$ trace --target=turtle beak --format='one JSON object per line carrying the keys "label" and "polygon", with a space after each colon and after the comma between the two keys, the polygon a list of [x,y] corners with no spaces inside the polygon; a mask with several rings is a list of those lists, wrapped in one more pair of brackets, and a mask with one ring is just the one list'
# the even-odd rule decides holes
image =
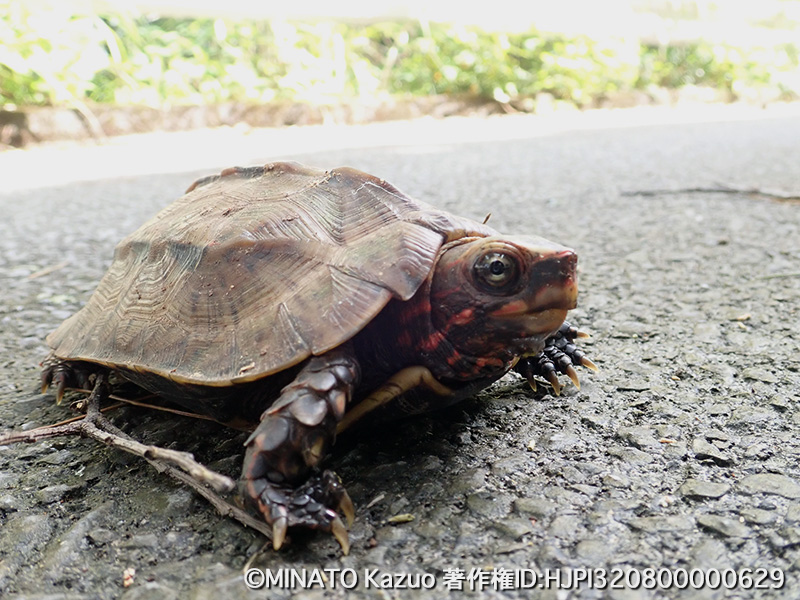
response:
{"label": "turtle beak", "polygon": [[521,331],[521,337],[531,337],[548,335],[558,329],[565,319],[568,311],[577,306],[577,256],[572,250],[551,244],[555,248],[527,248],[530,254],[530,258],[526,275],[527,281],[523,291],[491,313],[492,317],[516,321]]}

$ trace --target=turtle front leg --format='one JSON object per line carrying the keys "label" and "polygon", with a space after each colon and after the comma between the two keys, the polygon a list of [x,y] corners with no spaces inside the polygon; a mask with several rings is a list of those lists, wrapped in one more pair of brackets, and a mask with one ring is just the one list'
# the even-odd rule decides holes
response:
{"label": "turtle front leg", "polygon": [[551,384],[556,394],[560,394],[561,385],[558,379],[558,373],[567,375],[580,390],[579,378],[574,366],[584,366],[596,372],[598,368],[575,343],[576,339],[589,336],[572,326],[566,320],[562,325],[553,335],[546,339],[544,349],[537,355],[520,359],[513,369],[527,379],[532,388],[536,389],[535,377],[541,377]]}
{"label": "turtle front leg", "polygon": [[253,505],[273,527],[273,548],[281,548],[289,527],[304,527],[332,532],[347,555],[349,549],[348,535],[339,511],[352,523],[354,516],[353,504],[338,477],[330,471],[319,473],[315,471],[334,443],[337,424],[342,418],[360,378],[360,369],[355,359],[342,350],[334,350],[322,356],[312,358],[298,374],[294,381],[283,389],[277,401],[262,414],[261,422],[247,441],[241,488],[246,501]]}

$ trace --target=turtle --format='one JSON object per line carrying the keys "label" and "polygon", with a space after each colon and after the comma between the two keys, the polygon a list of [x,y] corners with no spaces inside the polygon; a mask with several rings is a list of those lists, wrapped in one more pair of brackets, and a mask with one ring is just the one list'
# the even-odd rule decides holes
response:
{"label": "turtle", "polygon": [[118,244],[111,265],[87,303],[46,338],[52,353],[42,362],[42,391],[54,385],[59,402],[66,388],[89,388],[100,372],[222,421],[243,418],[257,424],[247,439],[239,490],[246,504],[272,527],[273,548],[280,549],[292,528],[317,529],[332,533],[347,554],[354,507],[338,475],[321,467],[340,430],[371,420],[385,421],[446,406],[474,395],[513,369],[533,383],[543,377],[559,392],[559,373],[580,384],[574,366],[596,367],[575,342],[583,334],[564,320],[577,299],[576,252],[539,236],[503,236],[486,224],[459,217],[408,196],[384,180],[349,167],[323,170],[288,161],[253,167],[233,167],[194,182],[183,195]]}

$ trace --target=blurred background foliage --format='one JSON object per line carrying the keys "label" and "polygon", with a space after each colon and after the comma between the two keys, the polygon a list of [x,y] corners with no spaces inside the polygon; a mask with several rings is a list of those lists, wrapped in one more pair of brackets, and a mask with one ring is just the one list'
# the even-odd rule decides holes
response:
{"label": "blurred background foliage", "polygon": [[124,14],[75,14],[72,10],[28,11],[23,2],[0,0],[0,106],[7,108],[32,105],[81,106],[94,102],[124,105],[209,104],[231,101],[259,103],[282,100],[324,103],[355,97],[448,94],[491,98],[502,103],[531,99],[541,94],[585,108],[616,92],[706,85],[728,93],[728,99],[736,99],[752,89],[767,89],[772,100],[800,98],[799,47],[789,44],[744,49],[700,42],[676,45],[650,45],[632,39],[612,41],[529,32],[509,34],[483,31],[477,27],[419,22],[357,24],[132,17]]}

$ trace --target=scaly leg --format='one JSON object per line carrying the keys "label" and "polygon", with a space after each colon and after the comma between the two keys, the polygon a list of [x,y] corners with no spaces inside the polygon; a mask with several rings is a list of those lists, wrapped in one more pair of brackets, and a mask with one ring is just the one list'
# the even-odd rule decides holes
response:
{"label": "scaly leg", "polygon": [[334,442],[337,424],[342,418],[360,377],[359,365],[346,351],[338,349],[309,360],[292,383],[285,387],[277,401],[263,413],[260,424],[247,441],[241,488],[246,501],[254,505],[273,528],[273,547],[279,549],[284,541],[289,527],[302,527],[330,531],[341,545],[345,554],[350,550],[346,528],[337,511],[342,511],[350,524],[354,516],[353,505],[337,475],[329,471],[319,474],[316,469]]}

